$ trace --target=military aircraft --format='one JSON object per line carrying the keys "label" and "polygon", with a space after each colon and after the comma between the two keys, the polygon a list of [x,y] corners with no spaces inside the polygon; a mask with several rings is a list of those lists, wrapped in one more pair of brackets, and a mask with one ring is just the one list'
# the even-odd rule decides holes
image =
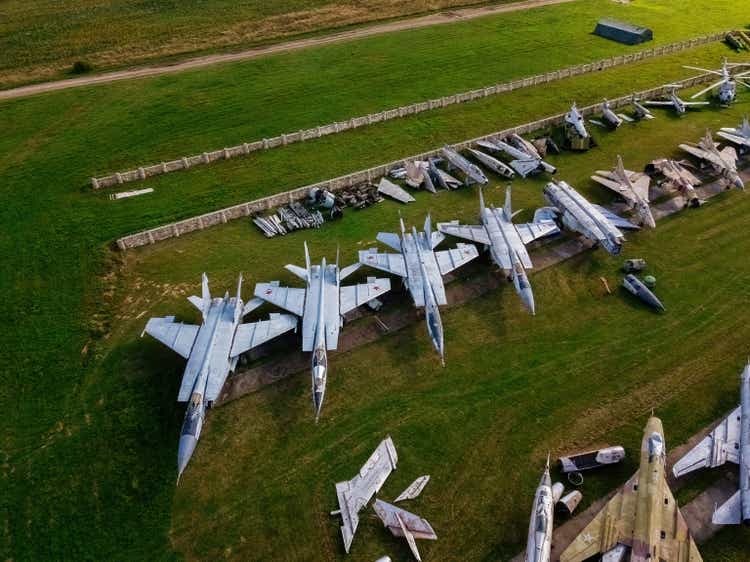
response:
{"label": "military aircraft", "polygon": [[536,490],[531,512],[524,562],[549,562],[551,549],[553,526],[553,507],[555,502],[549,470],[549,455],[547,463],[539,484]]}
{"label": "military aircraft", "polygon": [[584,151],[589,149],[595,144],[593,139],[586,128],[583,117],[574,102],[569,112],[565,114],[563,121],[563,127],[565,147],[577,151]]}
{"label": "military aircraft", "polygon": [[428,333],[437,352],[444,364],[444,338],[439,306],[448,304],[442,276],[467,263],[478,256],[477,248],[473,245],[460,243],[455,249],[440,251],[433,250],[445,239],[442,233],[431,231],[431,222],[429,214],[425,220],[423,232],[419,232],[413,227],[411,233],[407,232],[403,220],[400,221],[401,234],[379,232],[376,239],[400,253],[378,253],[376,248],[359,251],[360,263],[403,278],[416,307],[424,309]]}
{"label": "military aircraft", "polygon": [[738,158],[736,150],[732,147],[726,147],[721,150],[718,149],[718,144],[714,142],[710,131],[707,131],[703,139],[697,144],[680,144],[679,147],[683,150],[702,160],[705,160],[713,169],[718,174],[726,181],[730,184],[739,189],[744,189],[744,183],[739,174],[737,167],[737,162]]}
{"label": "military aircraft", "polygon": [[685,206],[697,207],[705,202],[699,198],[694,186],[700,185],[702,182],[679,162],[669,159],[658,159],[651,162],[647,167],[646,171],[651,174],[657,172],[661,173],[665,179],[660,186],[678,191],[682,194],[686,201]]}
{"label": "military aircraft", "polygon": [[228,291],[223,298],[211,298],[206,273],[202,277],[202,297],[192,296],[187,299],[201,312],[203,320],[201,326],[176,322],[174,316],[151,318],[147,323],[142,334],[147,333],[167,346],[187,360],[177,400],[188,403],[178,448],[178,482],[188,463],[198,442],[207,410],[218,397],[230,372],[234,371],[240,355],[259,345],[296,327],[297,319],[293,316],[285,314],[271,314],[269,320],[241,324],[243,317],[263,303],[257,298],[243,304],[241,296],[242,275],[239,279],[236,297],[230,298]]}
{"label": "military aircraft", "polygon": [[499,139],[478,141],[478,145],[493,151],[502,152],[511,158],[510,166],[513,170],[524,178],[530,175],[545,172],[553,174],[556,172],[556,168],[543,160],[532,144],[516,135],[520,142],[514,138],[508,142]]}
{"label": "military aircraft", "polygon": [[649,306],[658,311],[663,312],[666,310],[662,303],[654,294],[639,278],[632,274],[627,274],[623,280],[623,286],[626,290],[640,299]]}
{"label": "military aircraft", "polygon": [[644,173],[637,173],[624,168],[622,159],[618,154],[616,166],[612,172],[597,170],[591,179],[613,191],[623,198],[634,211],[642,225],[655,228],[656,224],[649,205],[649,195],[650,177]]}
{"label": "military aircraft", "polygon": [[639,120],[644,119],[654,119],[653,114],[642,104],[640,99],[634,94],[632,94],[631,99],[631,104],[633,107],[633,111],[635,119]]}
{"label": "military aircraft", "polygon": [[464,185],[468,186],[472,183],[477,183],[481,185],[487,184],[489,180],[487,178],[479,167],[469,161],[464,157],[450,147],[446,146],[440,151],[448,164],[449,171],[453,168],[460,170],[465,175]]}
{"label": "military aircraft", "polygon": [[602,114],[602,118],[607,126],[612,129],[617,129],[622,125],[623,119],[621,118],[611,109],[610,104],[607,99],[604,99],[601,108]]}
{"label": "military aircraft", "polygon": [[663,560],[673,562],[701,562],[702,558],[691,536],[686,523],[670,490],[665,477],[666,447],[661,419],[652,416],[646,424],[641,447],[640,468],[622,487],[605,506],[560,555],[560,562],[579,562],[599,554],[603,555],[601,560],[642,562]]}
{"label": "military aircraft", "polygon": [[[514,175],[514,170],[501,161],[485,153],[475,149],[467,148],[468,152],[482,164],[497,174],[507,178],[512,178]],[[480,141],[478,145],[483,146]]]}
{"label": "military aircraft", "polygon": [[678,85],[670,85],[665,86],[669,89],[665,100],[648,100],[644,101],[645,105],[652,106],[672,107],[680,116],[686,113],[688,108],[709,105],[710,102],[705,101],[697,102],[690,102],[682,100],[678,95],[677,90],[681,87]]}
{"label": "military aircraft", "polygon": [[421,562],[421,557],[416,544],[416,539],[420,539],[437,540],[437,535],[427,520],[417,515],[379,499],[376,499],[373,505],[374,510],[385,526],[394,536],[402,537],[406,540],[415,559]]}
{"label": "military aircraft", "polygon": [[290,312],[302,318],[302,352],[312,352],[311,370],[312,382],[312,397],[316,422],[319,417],[325,394],[328,367],[327,350],[337,350],[339,330],[343,325],[343,315],[390,290],[390,280],[369,277],[364,284],[341,286],[341,282],[360,267],[358,263],[339,269],[338,256],[335,264],[327,264],[324,257],[320,265],[311,265],[307,244],[304,243],[306,268],[288,264],[284,268],[306,282],[306,289],[281,287],[278,281],[256,284],[255,296]]}
{"label": "military aircraft", "polygon": [[750,362],[748,362],[740,377],[740,405],[734,410],[708,435],[697,445],[674,465],[673,472],[677,478],[700,468],[722,466],[727,460],[740,465],[739,490],[714,512],[712,522],[717,525],[745,523],[750,526]]}
{"label": "military aircraft", "polygon": [[743,118],[743,122],[736,128],[721,128],[717,133],[718,136],[733,143],[738,145],[746,150],[750,147],[750,122],[747,116]]}
{"label": "military aircraft", "polygon": [[617,255],[621,252],[624,236],[619,228],[635,229],[639,227],[600,206],[591,203],[564,181],[548,183],[543,190],[543,195],[552,207],[545,207],[537,210],[534,217],[535,221],[559,217],[563,225],[581,234],[595,243],[600,245],[612,255]]}
{"label": "military aircraft", "polygon": [[744,66],[750,66],[750,63],[730,63],[724,58],[721,69],[717,71],[691,66],[682,66],[686,68],[716,75],[721,77],[721,79],[693,95],[691,99],[697,98],[708,92],[719,88],[717,95],[719,101],[722,105],[729,106],[736,98],[737,82],[750,89],[750,85],[742,79],[750,76],[750,71],[743,72],[732,75],[731,70],[734,68]]}
{"label": "military aircraft", "polygon": [[511,206],[511,190],[510,185],[506,191],[505,205],[502,209],[486,208],[481,189],[479,194],[481,225],[461,225],[456,221],[437,224],[440,232],[481,244],[489,248],[492,259],[505,273],[512,282],[523,303],[533,316],[535,309],[533,293],[525,269],[531,269],[533,265],[525,245],[539,238],[560,232],[554,220],[541,220],[523,224],[515,224],[511,221],[514,215]]}

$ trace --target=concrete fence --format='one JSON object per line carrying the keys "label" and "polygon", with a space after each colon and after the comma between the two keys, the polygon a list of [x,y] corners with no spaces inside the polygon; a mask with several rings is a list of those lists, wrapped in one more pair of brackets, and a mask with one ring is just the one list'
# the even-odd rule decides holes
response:
{"label": "concrete fence", "polygon": [[284,134],[279,136],[203,153],[178,159],[97,178],[92,177],[91,182],[94,189],[104,188],[139,180],[220,160],[225,160],[249,154],[256,151],[265,150],[332,134],[455,104],[462,103],[531,86],[589,73],[683,50],[721,40],[725,37],[726,31],[666,45],[626,55],[622,55],[525,78],[431,100],[416,103],[361,117],[354,117],[349,120]]}
{"label": "concrete fence", "polygon": [[[439,155],[441,148],[433,150],[343,176],[309,185],[289,191],[233,206],[134,234],[118,239],[117,246],[122,250],[147,245],[243,217],[247,217],[306,197],[310,190],[315,187],[335,191],[366,182],[372,182],[389,173],[392,169],[404,166],[407,161],[422,160]],[[563,113],[451,145],[459,151],[473,145],[479,141],[496,137],[502,138],[514,133],[521,135],[554,127],[562,124],[565,114]],[[683,87],[690,87],[707,83],[716,76],[712,74],[704,74],[677,82]],[[663,86],[637,93],[641,99],[650,99],[664,95],[669,89]],[[615,109],[628,105],[631,101],[631,95],[610,100],[611,107]],[[601,104],[595,104],[578,109],[583,116],[593,115],[600,110]]]}

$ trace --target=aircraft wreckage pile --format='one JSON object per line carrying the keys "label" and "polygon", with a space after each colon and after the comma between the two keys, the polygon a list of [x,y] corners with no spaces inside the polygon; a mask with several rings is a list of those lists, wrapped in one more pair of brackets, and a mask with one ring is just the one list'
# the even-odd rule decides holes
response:
{"label": "aircraft wreckage pile", "polygon": [[[564,180],[549,181],[542,190],[548,206],[536,209],[531,223],[514,223],[509,185],[502,208],[487,204],[479,187],[479,225],[464,225],[455,220],[437,223],[436,231],[428,214],[421,231],[400,221],[398,233],[380,232],[376,238],[392,252],[371,248],[359,251],[358,262],[341,268],[337,255],[335,263],[312,264],[306,242],[304,246],[305,264],[285,266],[304,286],[287,288],[276,281],[255,284],[253,299],[243,302],[241,275],[235,296],[211,297],[206,274],[202,277],[202,295],[188,297],[203,317],[199,325],[176,322],[174,316],[150,319],[143,330],[187,359],[177,401],[188,403],[178,446],[178,481],[195,450],[207,412],[243,353],[297,328],[301,318],[301,351],[310,354],[311,395],[315,421],[321,416],[329,370],[327,352],[336,349],[345,314],[374,301],[392,288],[390,278],[367,277],[364,282],[347,285],[343,282],[363,265],[402,279],[415,307],[423,310],[427,331],[442,364],[446,357],[440,307],[448,304],[443,277],[478,257],[482,247],[503,272],[532,316],[537,308],[527,271],[534,267],[526,245],[569,229],[615,256],[621,253],[624,237],[622,230],[657,226],[650,208],[650,191],[679,193],[687,206],[701,206],[695,187],[702,182],[688,167],[718,176],[728,187],[745,188],[736,166],[740,155],[750,151],[750,124],[746,118],[737,128],[722,128],[717,135],[730,144],[721,149],[708,130],[697,144],[679,144],[680,148],[701,162],[697,166],[664,158],[654,160],[643,173],[627,170],[619,155],[613,169],[596,171],[591,179],[616,193],[632,213],[633,222],[589,201]],[[602,554],[605,560],[636,560],[655,559],[691,561],[702,560],[665,480],[665,442],[661,420],[652,416],[646,425],[641,450],[641,467],[575,540],[560,554],[561,561],[572,562]],[[410,162],[390,173],[391,178],[429,191],[490,182],[480,165],[503,178],[556,173],[556,168],[544,160],[548,151],[558,151],[556,140],[543,138],[530,141],[513,134],[506,138],[487,138],[465,151],[477,164],[447,145],[439,158]],[[750,363],[742,374],[741,405],[673,468],[677,477],[698,468],[718,466],[728,460],[740,464],[740,490],[713,514],[717,525],[750,521]],[[268,237],[298,229],[320,227],[325,213],[332,218],[345,206],[359,208],[382,200],[381,193],[404,203],[414,200],[408,192],[385,177],[377,185],[357,186],[335,195],[321,189],[311,194],[307,206],[295,202],[268,217],[252,219]],[[381,443],[354,479],[336,484],[345,550],[350,549],[361,511],[382,486],[399,459],[390,436]],[[548,461],[533,501],[525,560],[541,562],[550,561],[554,506],[570,515],[582,499],[579,490],[563,496],[563,484],[551,484]],[[421,560],[415,539],[437,539],[436,533],[425,519],[378,499],[372,504],[376,514],[393,535],[405,538],[416,560]],[[621,446],[560,458],[562,470],[576,486],[583,481],[579,472],[618,462],[625,456]],[[560,142],[567,149],[582,150],[595,145],[574,103],[564,120]],[[735,66],[725,61],[718,82],[698,94],[718,89],[717,97],[722,104],[731,103],[748,72],[732,75]],[[616,114],[605,99],[597,124],[614,130],[626,122],[655,118],[635,97],[631,115]],[[652,308],[663,311],[663,305],[644,282],[631,273],[640,260],[628,260],[623,286]],[[680,115],[698,102],[684,102],[673,88],[665,100],[643,102],[648,105],[673,107]],[[266,302],[282,310],[263,320],[244,323],[243,318]],[[415,480],[393,503],[417,497],[430,478],[425,475]],[[448,236],[464,240],[448,250],[436,249]]]}

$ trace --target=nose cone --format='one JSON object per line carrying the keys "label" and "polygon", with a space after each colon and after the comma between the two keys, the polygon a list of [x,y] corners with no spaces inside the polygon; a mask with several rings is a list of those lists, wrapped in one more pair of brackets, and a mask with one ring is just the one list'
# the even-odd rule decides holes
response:
{"label": "nose cone", "polygon": [[315,421],[318,421],[321,411],[324,399],[326,383],[326,367],[319,364],[313,366],[312,375],[312,395],[315,417]]}
{"label": "nose cone", "polygon": [[522,290],[520,294],[522,302],[532,315],[535,315],[535,305],[534,296],[531,288],[529,287]]}
{"label": "nose cone", "polygon": [[178,448],[178,477],[177,481],[178,483],[181,476],[188,464],[196,447],[198,441],[194,435],[181,435]]}

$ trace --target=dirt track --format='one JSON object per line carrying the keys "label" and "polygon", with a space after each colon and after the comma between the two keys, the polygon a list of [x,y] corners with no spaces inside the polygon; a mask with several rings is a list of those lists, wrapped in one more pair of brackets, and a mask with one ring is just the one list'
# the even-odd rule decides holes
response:
{"label": "dirt track", "polygon": [[208,55],[190,59],[169,65],[142,67],[70,79],[34,84],[0,91],[0,99],[17,98],[52,91],[129,79],[148,77],[184,71],[224,62],[241,61],[278,53],[362,38],[397,31],[413,29],[473,19],[484,16],[570,2],[575,0],[525,0],[516,3],[459,9],[342,31],[319,37],[294,40],[232,53]]}

